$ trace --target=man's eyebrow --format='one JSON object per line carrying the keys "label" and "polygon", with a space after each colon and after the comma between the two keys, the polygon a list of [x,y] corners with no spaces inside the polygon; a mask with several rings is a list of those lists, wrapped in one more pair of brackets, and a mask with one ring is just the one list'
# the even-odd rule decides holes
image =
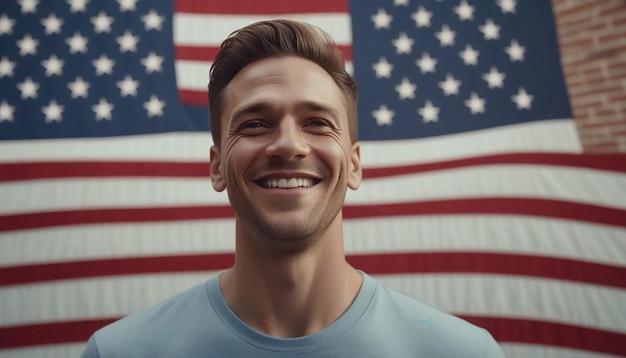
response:
{"label": "man's eyebrow", "polygon": [[296,106],[296,110],[307,111],[322,113],[329,113],[332,117],[337,118],[339,115],[339,111],[333,107],[319,102],[313,101],[300,101]]}
{"label": "man's eyebrow", "polygon": [[[300,101],[295,106],[296,111],[320,113],[325,113],[334,118],[339,118],[339,111],[333,107],[316,101]],[[242,117],[249,114],[271,113],[275,108],[270,103],[264,102],[258,102],[256,103],[252,103],[235,111],[231,117],[231,122],[235,122]]]}
{"label": "man's eyebrow", "polygon": [[231,122],[236,121],[243,116],[250,114],[266,113],[271,111],[272,106],[270,104],[263,102],[259,102],[257,103],[253,103],[235,111],[231,117]]}

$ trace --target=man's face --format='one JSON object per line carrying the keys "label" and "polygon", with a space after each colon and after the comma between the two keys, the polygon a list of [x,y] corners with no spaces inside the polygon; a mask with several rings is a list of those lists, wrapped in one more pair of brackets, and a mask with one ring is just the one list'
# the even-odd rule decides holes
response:
{"label": "man's face", "polygon": [[296,57],[265,58],[248,65],[237,74],[224,91],[224,108],[222,118],[222,148],[213,147],[211,151],[211,175],[213,186],[217,191],[227,190],[231,204],[236,212],[238,222],[253,236],[276,242],[306,242],[321,236],[334,220],[339,220],[347,186],[355,190],[360,185],[361,173],[359,146],[350,142],[347,114],[343,95],[328,73],[312,62]]}

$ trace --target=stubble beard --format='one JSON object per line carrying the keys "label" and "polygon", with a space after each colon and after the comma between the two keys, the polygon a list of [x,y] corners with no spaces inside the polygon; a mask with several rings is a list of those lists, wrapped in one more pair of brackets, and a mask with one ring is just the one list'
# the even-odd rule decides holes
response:
{"label": "stubble beard", "polygon": [[[264,248],[276,253],[295,253],[305,251],[316,243],[328,229],[339,214],[342,208],[343,200],[335,201],[331,199],[332,203],[328,206],[322,207],[317,207],[305,218],[296,222],[290,216],[288,209],[282,219],[279,214],[273,212],[272,217],[263,213],[263,209],[255,205],[242,205],[234,208],[238,218],[244,225],[260,249]],[[332,195],[342,195],[342,193],[335,193]],[[342,198],[346,196],[344,191]]]}

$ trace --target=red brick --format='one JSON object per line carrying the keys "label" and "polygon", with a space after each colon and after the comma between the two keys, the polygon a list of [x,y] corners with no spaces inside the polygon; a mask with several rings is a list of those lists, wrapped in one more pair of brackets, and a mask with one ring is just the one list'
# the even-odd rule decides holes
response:
{"label": "red brick", "polygon": [[[601,8],[599,10],[599,14],[601,17],[610,16],[621,12],[626,11],[626,4],[622,1],[616,1],[611,3],[607,6],[603,6],[601,5],[597,7]],[[602,4],[605,5],[607,4]]]}
{"label": "red brick", "polygon": [[562,51],[575,51],[577,50],[590,48],[593,44],[594,40],[590,38],[579,38],[577,39],[573,39],[570,41],[564,41],[561,43],[561,47]]}
{"label": "red brick", "polygon": [[599,10],[597,4],[592,1],[585,4],[576,3],[577,5],[564,9],[559,10],[557,14],[558,18],[562,19],[566,19],[567,17],[578,16],[586,16],[584,15],[590,16],[594,14]]}
{"label": "red brick", "polygon": [[608,86],[588,86],[587,90],[582,92],[571,92],[574,94],[580,96],[584,96],[600,94],[605,94],[606,92],[619,91],[623,91],[622,87],[611,86],[607,85]]}

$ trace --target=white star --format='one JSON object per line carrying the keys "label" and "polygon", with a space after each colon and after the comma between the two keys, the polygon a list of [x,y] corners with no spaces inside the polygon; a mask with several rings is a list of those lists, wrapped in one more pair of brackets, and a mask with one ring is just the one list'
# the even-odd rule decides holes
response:
{"label": "white star", "polygon": [[111,103],[108,102],[105,98],[101,98],[98,104],[94,105],[90,108],[95,112],[97,122],[98,121],[105,120],[111,120],[112,116],[111,113],[114,107]]}
{"label": "white star", "polygon": [[416,85],[411,83],[408,78],[404,77],[401,83],[395,87],[395,90],[399,93],[399,97],[401,100],[404,99],[413,99],[415,96],[415,92],[417,88],[417,86]]}
{"label": "white star", "polygon": [[82,36],[80,33],[76,32],[72,37],[66,39],[66,43],[69,45],[71,54],[80,53],[86,53],[87,51],[87,44],[88,40],[87,38]]}
{"label": "white star", "polygon": [[432,16],[433,16],[433,13],[428,11],[422,6],[420,6],[417,11],[411,14],[411,18],[416,22],[416,26],[419,28],[424,27],[430,27],[431,23],[430,21]]}
{"label": "white star", "polygon": [[510,56],[510,60],[513,62],[518,61],[524,61],[524,58],[525,48],[519,45],[519,43],[514,39],[513,39],[510,46],[505,48],[505,52]]}
{"label": "white star", "polygon": [[483,78],[488,84],[489,88],[493,89],[494,88],[502,88],[503,86],[503,81],[506,76],[505,74],[498,71],[497,68],[492,66],[489,73],[487,73],[483,74]]}
{"label": "white star", "polygon": [[497,2],[498,6],[500,6],[502,13],[515,13],[516,11],[516,0],[498,0]]}
{"label": "white star", "polygon": [[12,77],[13,75],[13,71],[16,65],[16,63],[11,61],[5,56],[4,55],[0,61],[0,78],[7,76],[8,77]]}
{"label": "white star", "polygon": [[165,102],[160,100],[154,95],[152,95],[149,101],[143,103],[144,107],[147,111],[147,114],[150,118],[155,116],[159,116],[159,117],[163,115],[163,107],[165,106]]}
{"label": "white star", "polygon": [[64,65],[64,61],[59,59],[55,54],[53,54],[46,60],[41,61],[42,66],[46,69],[46,76],[49,77],[53,75],[61,76],[62,74],[62,69]]}
{"label": "white star", "polygon": [[97,33],[101,33],[105,32],[107,33],[111,32],[111,26],[113,22],[113,18],[106,15],[106,13],[102,11],[100,11],[96,17],[91,17],[90,21],[94,26],[94,32]]}
{"label": "white star", "polygon": [[437,63],[437,60],[431,57],[430,56],[427,52],[425,52],[420,59],[416,61],[416,65],[421,68],[420,69],[421,73],[429,73],[427,72],[434,73],[435,71],[435,67]]}
{"label": "white star", "polygon": [[499,39],[500,35],[499,37],[500,26],[496,25],[490,18],[488,18],[485,23],[485,25],[479,26],[480,31],[484,34],[484,39],[486,40]]}
{"label": "white star", "polygon": [[86,11],[86,7],[87,3],[91,0],[67,0],[68,4],[70,5],[70,9],[72,13],[80,12],[84,12]]}
{"label": "white star", "polygon": [[23,56],[28,54],[32,54],[32,55],[36,54],[36,49],[39,43],[39,41],[35,39],[34,40],[30,34],[24,34],[26,35],[22,39],[17,41],[17,45],[20,49],[20,55]]}
{"label": "white star", "polygon": [[19,0],[18,2],[21,7],[21,11],[23,14],[30,13],[35,13],[38,5],[39,0]]}
{"label": "white star", "polygon": [[477,61],[479,54],[479,52],[473,49],[473,47],[469,44],[467,44],[464,50],[465,51],[460,52],[459,55],[463,60],[465,65],[477,65],[478,61]]}
{"label": "white star", "polygon": [[136,7],[136,2],[139,0],[117,0],[120,6],[120,10],[121,12],[130,11],[135,11]]}
{"label": "white star", "polygon": [[53,13],[52,13],[46,18],[41,20],[42,25],[45,27],[45,31],[46,35],[48,35],[61,32],[61,27],[64,21],[64,20],[59,18]]}
{"label": "white star", "polygon": [[153,52],[151,51],[148,55],[148,56],[142,59],[141,58],[141,62],[146,68],[146,72],[148,73],[157,72],[161,72],[162,70],[162,64],[163,60],[164,60],[162,56],[158,56]]}
{"label": "white star", "polygon": [[388,109],[386,105],[383,104],[376,110],[372,112],[372,116],[376,119],[376,122],[378,126],[387,125],[392,125],[393,121],[393,117],[395,114],[395,112]]}
{"label": "white star", "polygon": [[472,114],[483,113],[485,112],[485,107],[486,101],[478,96],[476,92],[472,92],[470,99],[464,101],[465,105],[469,108]]}
{"label": "white star", "polygon": [[433,122],[437,122],[438,120],[439,108],[434,106],[430,100],[427,100],[424,107],[418,109],[418,113],[423,117],[423,122],[426,123]]}
{"label": "white star", "polygon": [[534,98],[535,97],[529,94],[528,94],[524,88],[520,88],[517,95],[511,96],[512,100],[516,103],[517,107],[519,110],[524,109],[531,109],[531,104]]}
{"label": "white star", "polygon": [[390,28],[390,24],[393,19],[393,17],[387,13],[386,13],[384,9],[380,8],[376,14],[370,17],[373,22],[374,22],[375,29],[386,28]]}
{"label": "white star", "polygon": [[441,31],[436,33],[435,35],[440,41],[440,46],[444,47],[447,46],[452,46],[455,44],[455,40],[454,40],[456,35],[454,31],[452,31],[446,23],[442,27]]}
{"label": "white star", "polygon": [[125,31],[124,35],[116,38],[117,41],[120,46],[120,52],[123,53],[130,51],[130,52],[134,52],[137,50],[136,46],[139,41],[139,37],[135,36],[134,37],[130,31]]}
{"label": "white star", "polygon": [[405,34],[407,33],[402,32],[397,39],[393,40],[392,42],[393,44],[396,48],[396,52],[398,55],[403,53],[407,54],[411,54],[411,49],[414,42],[414,40],[410,38]]}
{"label": "white star", "polygon": [[97,59],[92,61],[92,65],[95,67],[96,71],[96,75],[100,76],[104,74],[112,74],[112,69],[115,63],[115,61],[111,59],[109,59],[106,55],[102,55]]}
{"label": "white star", "polygon": [[166,19],[162,16],[158,15],[156,11],[152,8],[149,13],[141,17],[141,20],[144,22],[146,31],[154,29],[158,30],[162,30],[162,24],[165,20]]}
{"label": "white star", "polygon": [[131,75],[126,75],[123,81],[119,81],[118,80],[117,85],[120,89],[121,93],[119,94],[123,97],[130,96],[136,96],[137,94],[137,89],[139,85],[139,82],[132,79]]}
{"label": "white star", "polygon": [[80,97],[87,98],[88,94],[88,90],[90,86],[90,84],[82,79],[81,77],[77,77],[73,82],[68,83],[68,87],[71,91],[71,97],[75,99],[76,98]]}
{"label": "white star", "polygon": [[42,111],[45,115],[45,122],[48,123],[55,121],[57,122],[61,122],[62,118],[61,116],[64,109],[64,106],[59,105],[54,99],[50,101],[48,106],[46,106],[42,107]]}
{"label": "white star", "polygon": [[394,5],[397,6],[408,6],[409,4],[409,0],[394,0]]}
{"label": "white star", "polygon": [[461,21],[469,20],[473,20],[473,13],[475,9],[474,7],[469,5],[466,0],[461,0],[459,6],[453,8],[456,13]]}
{"label": "white star", "polygon": [[459,92],[459,88],[461,84],[461,80],[456,80],[451,74],[447,74],[446,76],[446,80],[441,82],[439,82],[439,87],[443,90],[445,95],[447,96],[452,95],[457,95]]}
{"label": "white star", "polygon": [[14,118],[13,113],[15,109],[15,107],[8,104],[7,100],[3,100],[0,104],[0,123],[5,121],[12,122]]}
{"label": "white star", "polygon": [[379,78],[390,78],[393,67],[384,57],[381,57],[379,61],[373,65],[372,66],[376,73],[376,77]]}
{"label": "white star", "polygon": [[29,98],[33,98],[33,99],[37,98],[37,91],[39,88],[39,84],[35,82],[33,82],[31,77],[27,77],[24,82],[18,83],[17,86],[18,88],[21,92],[21,98],[24,99]]}
{"label": "white star", "polygon": [[0,16],[0,35],[7,34],[12,34],[12,29],[16,22],[16,21],[10,18],[5,14],[2,14],[2,16]]}

